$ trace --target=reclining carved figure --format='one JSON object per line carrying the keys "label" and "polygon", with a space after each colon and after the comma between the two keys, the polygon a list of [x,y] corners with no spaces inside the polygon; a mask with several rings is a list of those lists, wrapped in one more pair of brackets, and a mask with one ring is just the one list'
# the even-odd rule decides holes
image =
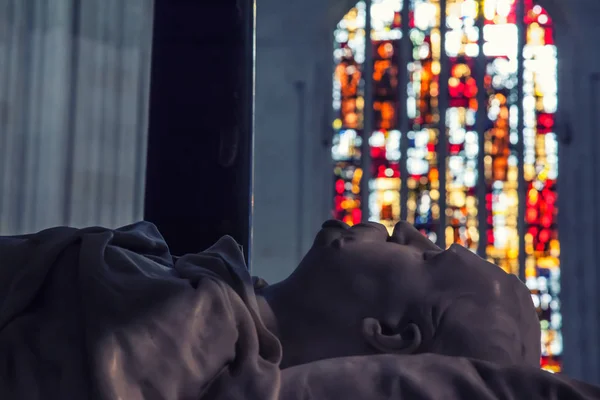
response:
{"label": "reclining carved figure", "polygon": [[517,279],[460,246],[440,249],[405,222],[398,223],[390,237],[383,226],[371,223],[351,227],[336,221],[327,221],[316,236],[313,246],[293,274],[281,283],[270,285],[249,276],[239,245],[226,236],[205,252],[174,257],[154,225],[143,222],[115,230],[100,228],[54,228],[35,234],[0,238],[0,399],[121,399],[127,400],[240,399],[254,400],[513,399],[600,399],[600,388],[540,370],[540,326],[527,288]]}

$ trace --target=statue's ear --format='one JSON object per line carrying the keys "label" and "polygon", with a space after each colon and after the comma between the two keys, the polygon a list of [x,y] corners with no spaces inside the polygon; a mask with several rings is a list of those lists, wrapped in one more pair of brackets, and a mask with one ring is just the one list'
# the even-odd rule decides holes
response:
{"label": "statue's ear", "polygon": [[382,353],[391,354],[412,354],[420,347],[422,339],[421,331],[416,324],[410,323],[393,329],[384,325],[378,320],[374,318],[364,318],[362,328],[363,335],[368,344]]}

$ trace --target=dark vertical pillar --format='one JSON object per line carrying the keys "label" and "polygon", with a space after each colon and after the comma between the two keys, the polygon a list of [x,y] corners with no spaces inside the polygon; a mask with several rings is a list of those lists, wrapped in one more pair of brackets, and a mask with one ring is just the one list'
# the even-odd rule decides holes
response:
{"label": "dark vertical pillar", "polygon": [[525,265],[526,261],[525,242],[525,225],[526,199],[527,189],[524,172],[524,133],[525,125],[523,101],[524,101],[524,59],[523,52],[527,38],[527,30],[524,22],[525,14],[525,6],[523,1],[517,2],[516,14],[518,30],[519,34],[518,39],[517,82],[517,107],[518,123],[517,127],[518,135],[517,149],[518,163],[518,221],[517,230],[519,233],[519,251],[518,255],[519,265],[519,277],[525,282]]}
{"label": "dark vertical pillar", "polygon": [[371,166],[371,149],[369,140],[374,130],[374,122],[373,91],[374,87],[373,76],[374,61],[373,56],[373,43],[371,37],[372,24],[371,23],[371,10],[372,0],[365,0],[366,11],[365,34],[365,55],[363,68],[364,102],[364,109],[362,133],[361,158],[362,177],[360,183],[361,212],[362,216],[361,222],[367,222],[370,218],[370,208],[369,204],[370,192],[370,183],[372,179]]}
{"label": "dark vertical pillar", "polygon": [[253,118],[254,60],[254,0],[221,0],[217,2],[193,1],[155,0],[149,131],[145,208],[145,219],[156,224],[169,244],[174,254],[197,252],[205,249],[223,235],[229,234],[244,246],[247,258],[251,239]]}
{"label": "dark vertical pillar", "polygon": [[446,113],[448,108],[449,98],[449,93],[448,84],[450,76],[449,71],[449,60],[445,49],[447,28],[447,0],[440,0],[440,27],[441,41],[440,45],[441,49],[440,60],[441,67],[440,78],[439,102],[440,118],[438,124],[439,133],[437,151],[438,155],[438,159],[440,194],[439,202],[440,212],[440,218],[438,232],[437,245],[445,249],[447,247],[445,232],[448,220],[446,213],[447,199],[447,193],[446,189],[447,181],[447,164],[448,142],[446,123]]}
{"label": "dark vertical pillar", "polygon": [[411,80],[407,66],[411,60],[411,51],[410,28],[409,23],[411,2],[408,0],[404,0],[401,12],[402,33],[402,37],[399,44],[400,50],[397,55],[398,75],[398,84],[399,88],[398,99],[399,103],[396,110],[398,117],[401,135],[400,142],[400,152],[401,156],[400,165],[401,186],[400,191],[401,212],[400,214],[401,220],[406,220],[408,216],[407,199],[408,201],[408,185],[407,187],[408,171],[407,165],[408,159],[408,150],[409,146],[408,133],[412,129],[411,122],[408,117],[407,108],[407,99],[408,95],[407,88]]}
{"label": "dark vertical pillar", "polygon": [[[478,135],[478,143],[479,149],[477,159],[477,169],[478,173],[477,186],[477,197],[479,240],[478,245],[477,254],[483,258],[487,257],[487,250],[488,214],[486,201],[487,187],[487,183],[485,175],[485,137],[487,121],[487,95],[485,85],[485,79],[487,62],[487,58],[484,52],[484,31],[485,19],[483,11],[480,11],[476,23],[479,33],[478,43],[479,49],[479,53],[476,59],[475,76],[477,83],[477,101],[478,105],[476,117],[476,131]],[[478,6],[483,10],[483,1],[481,1]]]}

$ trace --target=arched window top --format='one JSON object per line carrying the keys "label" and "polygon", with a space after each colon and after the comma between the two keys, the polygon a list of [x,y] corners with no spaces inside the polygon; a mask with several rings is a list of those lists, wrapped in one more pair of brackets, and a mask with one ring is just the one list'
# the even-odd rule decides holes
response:
{"label": "arched window top", "polygon": [[558,298],[560,269],[557,212],[558,143],[554,129],[557,106],[557,52],[554,42],[553,22],[549,14],[532,0],[371,0],[358,2],[338,24],[334,34],[333,148],[334,172],[334,216],[351,224],[367,219],[380,222],[390,228],[400,219],[407,219],[441,247],[459,243],[522,278],[530,288],[541,318],[543,365],[549,370],[559,370],[562,349],[560,308]]}

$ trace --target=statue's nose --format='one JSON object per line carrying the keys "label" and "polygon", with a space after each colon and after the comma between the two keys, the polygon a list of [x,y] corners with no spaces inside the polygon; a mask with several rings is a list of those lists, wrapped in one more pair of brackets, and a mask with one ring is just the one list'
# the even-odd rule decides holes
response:
{"label": "statue's nose", "polygon": [[394,228],[393,232],[389,240],[392,242],[417,248],[422,251],[443,251],[437,245],[406,221],[399,221]]}
{"label": "statue's nose", "polygon": [[366,241],[372,241],[385,242],[388,240],[389,236],[388,232],[384,225],[378,223],[372,222],[364,222],[356,225],[350,228],[349,232],[356,240],[365,242]]}

